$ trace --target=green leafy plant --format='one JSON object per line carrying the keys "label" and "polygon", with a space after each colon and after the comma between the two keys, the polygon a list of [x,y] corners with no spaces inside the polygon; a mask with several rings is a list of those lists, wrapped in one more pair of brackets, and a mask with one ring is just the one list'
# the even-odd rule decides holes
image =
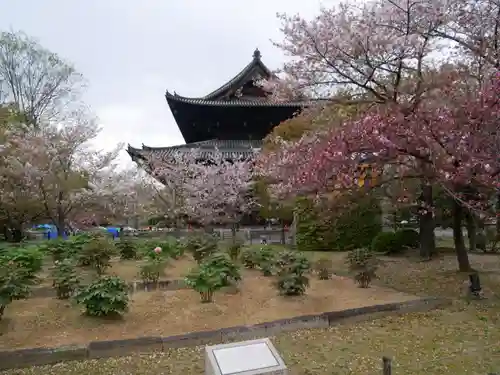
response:
{"label": "green leafy plant", "polygon": [[243,246],[243,242],[236,239],[236,240],[229,244],[227,251],[231,259],[231,260],[236,261],[239,259]]}
{"label": "green leafy plant", "polygon": [[347,256],[347,262],[349,271],[354,273],[355,279],[358,284],[361,288],[367,288],[370,284],[373,279],[376,278],[377,262],[375,257],[371,251],[366,249],[356,249],[349,252]]}
{"label": "green leafy plant", "polygon": [[81,253],[79,256],[79,260],[80,264],[86,264],[95,270],[98,275],[102,275],[111,264],[110,261],[112,257],[116,254],[117,250],[112,240],[104,236],[94,236],[89,242],[85,244]]}
{"label": "green leafy plant", "polygon": [[151,283],[156,284],[159,282],[160,278],[165,276],[165,269],[166,263],[161,259],[150,259],[144,264],[140,268],[139,275],[142,281],[147,284]]}
{"label": "green leafy plant", "polygon": [[259,263],[259,250],[255,248],[251,247],[248,247],[243,250],[241,254],[241,259],[244,267],[248,269],[253,269],[257,267]]}
{"label": "green leafy plant", "polygon": [[129,237],[122,237],[117,241],[116,241],[115,245],[119,252],[122,260],[127,260],[136,259],[138,250],[137,242],[133,239]]}
{"label": "green leafy plant", "polygon": [[53,286],[56,290],[57,298],[62,299],[69,299],[78,287],[80,285],[81,281],[76,271],[76,265],[74,259],[65,259],[60,261],[55,261],[51,271],[51,276],[53,280]]}
{"label": "green leafy plant", "polygon": [[418,231],[408,228],[400,229],[395,232],[396,239],[396,243],[403,248],[412,248],[414,249],[419,247],[420,243],[420,236]]}
{"label": "green leafy plant", "polygon": [[224,286],[224,282],[219,273],[214,269],[205,265],[201,264],[197,268],[193,270],[186,276],[185,281],[187,285],[200,294],[202,303],[207,303],[213,301],[213,296],[216,291],[220,289]]}
{"label": "green leafy plant", "polygon": [[206,234],[207,235],[202,235],[192,236],[188,238],[185,244],[187,251],[191,253],[194,259],[199,263],[212,254],[216,252],[218,247],[217,240],[214,236]]}
{"label": "green leafy plant", "polygon": [[395,254],[400,252],[403,250],[403,246],[400,241],[400,239],[395,232],[381,232],[374,238],[371,244],[371,250],[376,253],[391,254]]}
{"label": "green leafy plant", "polygon": [[[485,230],[485,236],[484,240],[485,244],[484,248],[488,251],[494,253],[498,252],[498,248],[500,243],[500,235],[497,231],[496,227],[492,226],[488,226]],[[500,218],[498,217],[497,218],[498,221]]]}
{"label": "green leafy plant", "polygon": [[59,238],[48,240],[41,246],[45,252],[50,253],[54,261],[60,261],[64,259],[71,258],[77,258],[87,243],[92,240],[93,234],[83,233],[71,237],[68,239]]}
{"label": "green leafy plant", "polygon": [[[77,254],[81,251],[82,251],[85,245],[92,240],[95,236],[95,234],[87,233],[80,233],[76,235],[69,238],[71,239],[66,240],[66,241],[71,247],[73,252]],[[97,235],[101,235],[103,234],[99,234]]]}
{"label": "green leafy plant", "polygon": [[311,267],[309,259],[302,253],[295,251],[284,250],[279,252],[276,258],[276,266],[282,269],[289,269],[299,273],[305,273],[309,271]]}
{"label": "green leafy plant", "polygon": [[274,251],[270,248],[266,246],[262,246],[257,252],[256,256],[257,268],[261,271],[264,276],[271,276],[275,273],[276,265],[276,255]]}
{"label": "green leafy plant", "polygon": [[298,249],[302,251],[346,251],[357,248],[369,246],[373,238],[380,232],[382,227],[380,206],[376,197],[369,195],[362,199],[356,199],[356,204],[333,210],[317,204],[313,200],[306,198],[298,199],[296,210],[300,219],[297,224],[296,240]]}
{"label": "green leafy plant", "polygon": [[331,278],[332,274],[332,267],[333,265],[331,259],[326,258],[322,258],[318,260],[317,260],[314,265],[314,269],[316,272],[320,280],[328,280]]}
{"label": "green leafy plant", "polygon": [[[160,256],[165,259],[170,257],[174,259],[180,257],[183,253],[183,249],[177,240],[173,239],[148,239],[150,240],[143,241],[140,247],[142,255],[146,257],[151,259],[156,258]],[[149,251],[156,248],[162,249],[161,254],[153,254]]]}
{"label": "green leafy plant", "polygon": [[58,261],[75,256],[76,252],[72,246],[71,242],[68,241],[61,238],[57,238],[52,240],[46,240],[41,246],[41,250],[51,255],[54,261]]}
{"label": "green leafy plant", "polygon": [[33,246],[28,247],[12,247],[5,251],[0,259],[0,263],[4,264],[12,262],[21,270],[34,279],[36,273],[42,269],[43,261],[43,253],[39,247]]}
{"label": "green leafy plant", "polygon": [[297,274],[284,272],[280,271],[278,274],[277,286],[280,292],[280,294],[288,296],[296,296],[305,294],[306,289],[309,285],[309,279],[305,275],[301,274]]}
{"label": "green leafy plant", "polygon": [[215,253],[202,261],[202,266],[210,269],[214,271],[221,279],[222,287],[226,286],[233,285],[241,280],[241,272],[240,267],[231,260],[227,253]]}
{"label": "green leafy plant", "polygon": [[310,262],[304,255],[298,252],[290,251],[283,251],[278,254],[276,261],[276,265],[278,268],[278,273],[277,286],[280,294],[289,296],[300,295],[304,294],[309,284],[309,280],[306,275],[310,269]]}
{"label": "green leafy plant", "polygon": [[92,316],[107,316],[120,315],[127,311],[129,300],[127,284],[123,280],[116,276],[104,276],[95,280],[90,284],[79,290],[75,296],[75,301],[80,305],[82,305],[86,314]]}
{"label": "green leafy plant", "polygon": [[0,261],[0,321],[2,318],[6,308],[12,301],[26,298],[29,296],[31,287],[35,282],[31,270],[24,268],[19,264],[11,260],[4,263]]}

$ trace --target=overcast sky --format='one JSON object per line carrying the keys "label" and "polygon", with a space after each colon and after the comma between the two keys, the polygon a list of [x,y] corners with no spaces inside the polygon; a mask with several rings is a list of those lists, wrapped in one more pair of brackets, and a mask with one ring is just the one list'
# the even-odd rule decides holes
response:
{"label": "overcast sky", "polygon": [[[164,96],[166,90],[187,96],[202,96],[220,86],[237,73],[251,60],[254,49],[258,47],[261,51],[264,63],[272,69],[279,67],[284,59],[281,51],[273,47],[270,39],[281,40],[276,12],[299,13],[312,17],[322,5],[332,4],[333,0],[263,0],[241,1],[219,0],[95,0],[79,1],[57,0],[0,0],[0,30],[21,30],[38,39],[41,44],[73,63],[90,83],[85,98],[98,116],[103,130],[96,144],[103,148],[111,148],[118,142],[124,142],[140,148],[142,143],[152,146],[166,146],[184,143]],[[124,162],[128,159],[124,152],[121,158]]]}

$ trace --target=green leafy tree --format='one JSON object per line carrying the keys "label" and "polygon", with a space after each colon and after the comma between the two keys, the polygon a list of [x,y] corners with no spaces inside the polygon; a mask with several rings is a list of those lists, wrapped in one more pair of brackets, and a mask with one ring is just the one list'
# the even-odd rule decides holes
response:
{"label": "green leafy tree", "polygon": [[40,45],[36,40],[21,32],[0,32],[0,79],[2,83],[1,90],[3,101],[13,103],[20,112],[25,114],[28,123],[38,127],[42,121],[64,119],[68,114],[68,110],[80,97],[84,82],[82,77],[73,66],[54,53]]}

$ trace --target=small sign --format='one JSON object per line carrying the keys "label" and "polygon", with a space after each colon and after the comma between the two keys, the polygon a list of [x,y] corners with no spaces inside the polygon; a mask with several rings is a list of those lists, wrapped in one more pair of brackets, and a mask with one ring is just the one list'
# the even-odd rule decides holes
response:
{"label": "small sign", "polygon": [[262,339],[258,340],[253,340],[236,343],[219,345],[206,347],[206,354],[205,373],[208,375],[249,375],[272,374],[287,374],[287,370],[283,361],[269,339]]}

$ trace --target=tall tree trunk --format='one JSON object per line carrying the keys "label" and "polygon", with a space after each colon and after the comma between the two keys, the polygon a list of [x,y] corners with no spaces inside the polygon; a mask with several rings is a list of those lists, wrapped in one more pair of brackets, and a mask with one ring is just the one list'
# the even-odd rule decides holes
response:
{"label": "tall tree trunk", "polygon": [[453,200],[453,214],[452,225],[454,242],[456,253],[459,271],[466,272],[471,271],[471,268],[465,243],[462,229],[463,209],[462,205],[457,200]]}
{"label": "tall tree trunk", "polygon": [[[420,256],[424,259],[430,259],[436,252],[435,234],[434,231],[435,227],[433,211],[429,209],[425,209],[425,213],[420,214],[419,219],[420,245]],[[427,183],[422,184],[421,200],[424,204],[424,206],[433,207],[433,197],[432,186]]]}
{"label": "tall tree trunk", "polygon": [[17,243],[21,242],[23,239],[23,229],[18,226],[16,226],[11,228],[11,241]]}
{"label": "tall tree trunk", "polygon": [[469,252],[475,252],[477,249],[477,239],[476,222],[474,214],[472,212],[468,212],[465,214],[467,233],[469,244]]}
{"label": "tall tree trunk", "polygon": [[497,194],[496,207],[496,236],[497,240],[500,239],[500,190]]}
{"label": "tall tree trunk", "polygon": [[9,228],[7,224],[6,224],[2,226],[3,233],[5,240],[5,241],[10,242],[11,236],[11,234]]}

